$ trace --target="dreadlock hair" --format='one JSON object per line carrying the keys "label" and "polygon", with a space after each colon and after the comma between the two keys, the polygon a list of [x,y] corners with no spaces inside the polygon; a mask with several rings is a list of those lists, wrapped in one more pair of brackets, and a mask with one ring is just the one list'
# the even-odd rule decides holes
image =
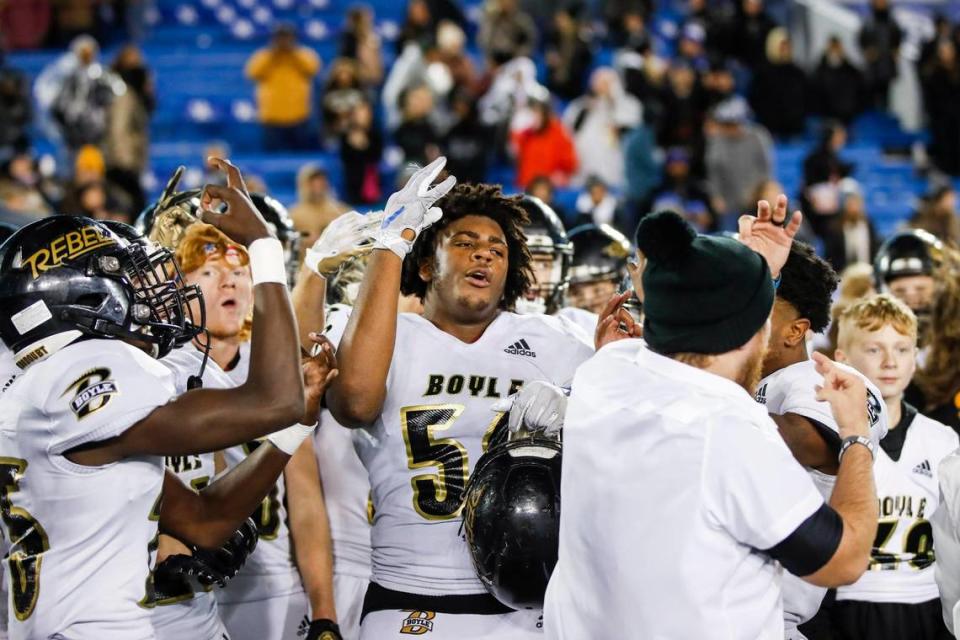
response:
{"label": "dreadlock hair", "polygon": [[829,263],[818,256],[810,245],[797,241],[793,241],[787,261],[781,271],[782,280],[775,296],[793,305],[801,317],[810,321],[810,328],[816,333],[822,332],[830,323],[831,300],[832,294],[839,282],[839,277]]}
{"label": "dreadlock hair", "polygon": [[522,196],[504,196],[500,185],[460,183],[436,204],[443,210],[443,217],[431,226],[423,230],[404,261],[401,282],[401,292],[405,295],[415,295],[423,302],[430,285],[421,279],[419,273],[420,266],[433,260],[441,233],[450,223],[467,216],[476,215],[489,218],[498,224],[503,231],[508,249],[508,266],[504,292],[498,307],[510,311],[518,298],[526,292],[533,282],[532,259],[523,229],[531,222],[526,212],[519,204]]}

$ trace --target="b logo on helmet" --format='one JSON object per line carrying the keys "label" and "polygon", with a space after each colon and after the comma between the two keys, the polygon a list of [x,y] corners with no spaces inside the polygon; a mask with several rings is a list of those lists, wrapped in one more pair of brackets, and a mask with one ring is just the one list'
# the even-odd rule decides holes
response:
{"label": "b logo on helmet", "polygon": [[59,266],[68,261],[99,248],[116,244],[116,239],[103,235],[96,227],[85,227],[79,230],[70,231],[56,238],[45,247],[39,249],[28,257],[22,260],[22,265],[29,265],[33,278],[37,278],[42,273]]}
{"label": "b logo on helmet", "polygon": [[401,634],[414,635],[423,635],[432,631],[434,622],[432,622],[435,617],[435,612],[429,611],[416,611],[410,610],[409,615],[404,621],[400,631]]}

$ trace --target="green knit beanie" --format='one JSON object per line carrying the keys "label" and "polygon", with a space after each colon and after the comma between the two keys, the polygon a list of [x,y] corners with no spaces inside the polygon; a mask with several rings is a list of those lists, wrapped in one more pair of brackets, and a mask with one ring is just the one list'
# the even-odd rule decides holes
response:
{"label": "green knit beanie", "polygon": [[642,278],[644,290],[644,338],[654,351],[666,354],[684,352],[707,354],[725,353],[744,345],[766,322],[772,309],[775,292],[768,265],[763,257],[733,238],[698,235],[694,228],[675,212],[661,211],[644,217],[637,230],[637,247],[648,258]]}

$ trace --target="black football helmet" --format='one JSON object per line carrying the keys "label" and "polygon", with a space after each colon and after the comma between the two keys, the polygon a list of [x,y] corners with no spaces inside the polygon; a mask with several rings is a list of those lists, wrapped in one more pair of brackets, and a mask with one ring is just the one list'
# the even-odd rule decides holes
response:
{"label": "black football helmet", "polygon": [[465,491],[462,515],[467,544],[480,580],[491,594],[504,605],[514,609],[536,609],[542,607],[547,584],[558,559],[560,512],[561,446],[558,441],[539,434],[494,445],[478,460]]}
{"label": "black football helmet", "polygon": [[[203,330],[202,296],[198,287],[186,287],[170,251],[145,242],[130,241],[102,223],[88,218],[57,215],[27,225],[13,234],[0,248],[0,338],[13,352],[18,365],[23,368],[78,340],[93,338],[128,338],[153,345],[156,357],[161,357],[173,348],[190,340]],[[201,318],[194,318],[190,310],[190,302],[200,300]]]}
{"label": "black football helmet", "polygon": [[520,313],[539,313],[554,314],[564,306],[564,298],[569,285],[569,273],[574,251],[563,224],[556,212],[548,205],[538,198],[527,195],[522,198],[520,204],[530,217],[530,222],[524,229],[529,250],[534,255],[548,255],[554,260],[549,281],[534,283],[528,293],[533,295],[532,299],[525,296],[520,298],[515,305]]}
{"label": "black football helmet", "polygon": [[251,200],[265,220],[271,227],[284,249],[284,253],[288,282],[291,286],[294,284],[299,266],[300,234],[294,227],[286,207],[274,198],[266,194],[250,193]]}
{"label": "black football helmet", "polygon": [[0,222],[0,245],[16,231],[19,227],[15,225],[8,223],[4,222]]}
{"label": "black football helmet", "polygon": [[577,227],[570,231],[569,238],[574,248],[570,282],[575,285],[605,280],[613,280],[618,286],[626,272],[627,261],[632,254],[632,250],[629,240],[621,233],[609,225],[586,224]]}
{"label": "black football helmet", "polygon": [[920,275],[932,275],[935,270],[943,261],[944,250],[943,243],[929,232],[918,229],[911,229],[894,234],[881,245],[874,260],[874,273],[878,290],[883,291],[889,282],[900,277]]}

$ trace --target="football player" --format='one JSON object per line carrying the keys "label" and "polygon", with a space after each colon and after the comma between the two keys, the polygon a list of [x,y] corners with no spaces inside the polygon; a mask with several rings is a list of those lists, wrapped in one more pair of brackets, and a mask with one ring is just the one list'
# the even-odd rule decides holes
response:
{"label": "football player", "polygon": [[874,260],[874,274],[878,291],[889,293],[903,301],[914,311],[919,323],[919,338],[922,347],[925,340],[926,326],[934,293],[934,271],[942,261],[944,249],[942,242],[927,231],[916,229],[911,229],[894,234],[881,245]]}
{"label": "football player", "polygon": [[[169,371],[154,359],[196,335],[204,327],[185,310],[200,292],[184,285],[169,252],[126,241],[105,226],[85,218],[54,216],[34,223],[15,234],[0,250],[0,336],[24,371],[0,399],[0,471],[3,475],[1,507],[9,548],[11,631],[12,638],[154,638],[149,612],[151,559],[159,526],[177,538],[201,548],[216,548],[229,538],[271,488],[297,445],[313,428],[294,424],[304,416],[304,395],[295,324],[286,291],[281,249],[247,196],[239,170],[216,158],[212,163],[228,173],[228,187],[207,186],[202,199],[203,217],[249,246],[257,307],[253,324],[262,329],[253,345],[250,383],[231,390],[194,390],[177,398]],[[164,469],[163,456],[192,455],[216,450],[272,433],[270,443],[253,457],[197,494]],[[212,210],[215,201],[223,202],[225,214]]]}
{"label": "football player", "polygon": [[921,414],[903,400],[904,392],[916,369],[917,322],[914,314],[903,302],[887,294],[880,294],[860,301],[844,311],[839,318],[837,360],[847,363],[868,377],[881,393],[890,421],[889,433],[881,440],[874,471],[880,508],[877,534],[868,571],[854,584],[838,588],[831,614],[835,626],[846,638],[914,638],[918,640],[934,640],[947,637],[935,575],[936,547],[930,520],[939,507],[940,495],[938,480],[941,461],[960,446],[957,434],[952,429]]}
{"label": "football player", "polygon": [[[830,265],[817,256],[809,245],[794,240],[782,270],[771,317],[771,332],[756,399],[766,407],[795,458],[807,468],[826,502],[830,498],[836,479],[841,442],[839,428],[828,403],[816,400],[816,388],[822,378],[808,352],[807,332],[821,333],[828,325],[832,291],[837,287],[838,278]],[[803,638],[796,626],[812,618],[818,611],[827,590],[786,573],[783,580],[784,609],[786,638]],[[872,450],[887,431],[887,415],[878,390],[861,373],[853,372],[866,381]],[[786,199],[782,197],[777,205],[786,211]]]}
{"label": "football player", "polygon": [[563,224],[559,217],[551,207],[538,198],[529,195],[522,198],[521,205],[527,213],[530,221],[524,228],[528,246],[532,259],[532,265],[535,281],[528,291],[517,301],[516,307],[517,313],[545,313],[551,315],[557,314],[565,305],[567,292],[570,284],[570,271],[574,250]]}
{"label": "football player", "polygon": [[574,254],[570,274],[570,284],[567,299],[570,306],[559,312],[581,326],[592,335],[597,327],[599,316],[610,299],[618,293],[620,285],[627,273],[628,260],[634,253],[627,238],[611,226],[587,224],[570,231],[569,238],[574,247]]}
{"label": "football player", "polygon": [[[529,381],[544,380],[560,385],[569,382],[577,365],[592,354],[593,347],[564,330],[560,321],[545,315],[517,315],[510,311],[532,282],[531,261],[522,230],[527,218],[517,199],[504,197],[494,185],[455,185],[453,176],[432,187],[444,164],[443,157],[414,174],[404,188],[389,198],[359,294],[338,349],[340,373],[326,396],[331,412],[343,425],[357,429],[357,449],[370,477],[374,512],[372,536],[372,576],[364,604],[360,638],[367,640],[429,634],[436,638],[539,638],[539,611],[511,611],[487,593],[478,578],[459,528],[462,494],[471,469],[499,421],[491,406]],[[423,299],[424,316],[396,312],[400,292]]]}
{"label": "football player", "polygon": [[[335,630],[329,533],[311,440],[303,443],[284,470],[283,481],[276,484],[253,515],[261,541],[238,575],[222,590],[216,591],[220,616],[233,640],[291,637],[301,628],[316,638],[325,630]],[[204,387],[227,388],[239,386],[247,379],[250,362],[250,329],[247,319],[254,303],[248,256],[243,248],[211,226],[195,223],[186,228],[176,249],[176,258],[187,283],[197,285],[203,293],[208,337],[177,349],[164,359],[164,363],[181,373],[199,368],[209,347],[209,361],[204,371]],[[258,439],[224,450],[220,467],[235,467],[262,444]],[[171,461],[182,467],[203,466],[201,461]],[[315,421],[320,407],[311,408]],[[186,624],[182,619],[170,626]],[[167,613],[158,614],[167,622]]]}
{"label": "football player", "polygon": [[[352,432],[338,423],[325,407],[319,416],[325,427],[315,433],[314,445],[329,522],[333,549],[333,590],[339,627],[344,638],[355,640],[360,636],[359,624],[363,601],[370,577],[370,486],[367,473],[354,450]],[[309,348],[312,342],[308,332],[319,328],[334,346],[339,343],[356,298],[366,263],[365,256],[372,250],[374,234],[379,228],[383,218],[375,213],[363,215],[349,211],[333,220],[306,254],[303,267],[292,296],[300,325],[302,345]]]}

